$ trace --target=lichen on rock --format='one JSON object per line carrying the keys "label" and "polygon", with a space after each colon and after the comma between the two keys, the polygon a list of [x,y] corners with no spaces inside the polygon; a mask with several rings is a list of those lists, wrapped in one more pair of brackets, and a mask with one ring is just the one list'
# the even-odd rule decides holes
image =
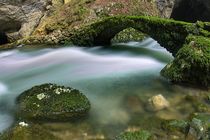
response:
{"label": "lichen on rock", "polygon": [[25,118],[31,120],[45,120],[62,121],[66,120],[77,119],[83,117],[87,115],[89,110],[90,110],[90,103],[86,96],[84,95],[78,90],[68,87],[60,86],[53,84],[42,84],[44,85],[35,86],[30,89],[23,92],[17,99],[18,110],[17,113],[18,117],[23,118]]}

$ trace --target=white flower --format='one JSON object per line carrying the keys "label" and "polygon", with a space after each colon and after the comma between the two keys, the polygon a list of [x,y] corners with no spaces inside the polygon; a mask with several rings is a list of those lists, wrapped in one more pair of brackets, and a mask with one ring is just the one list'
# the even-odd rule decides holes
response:
{"label": "white flower", "polygon": [[38,107],[40,107],[40,105],[35,103],[32,104]]}
{"label": "white flower", "polygon": [[39,94],[38,93],[37,97],[40,101],[41,100],[47,96],[43,93]]}
{"label": "white flower", "polygon": [[19,125],[23,127],[27,127],[29,125],[27,123],[23,122],[19,122]]}
{"label": "white flower", "polygon": [[59,95],[60,93],[61,95],[61,93],[59,88],[58,87],[55,91],[55,93]]}
{"label": "white flower", "polygon": [[70,89],[62,88],[58,88],[54,90],[56,94],[60,95],[63,91],[63,93],[67,92],[71,92],[71,90]]}

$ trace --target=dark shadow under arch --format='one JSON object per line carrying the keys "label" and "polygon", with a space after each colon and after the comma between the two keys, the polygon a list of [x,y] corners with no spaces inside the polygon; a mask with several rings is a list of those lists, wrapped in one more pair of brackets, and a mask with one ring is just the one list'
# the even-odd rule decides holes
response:
{"label": "dark shadow under arch", "polygon": [[0,45],[2,45],[8,43],[8,38],[5,32],[0,32]]}

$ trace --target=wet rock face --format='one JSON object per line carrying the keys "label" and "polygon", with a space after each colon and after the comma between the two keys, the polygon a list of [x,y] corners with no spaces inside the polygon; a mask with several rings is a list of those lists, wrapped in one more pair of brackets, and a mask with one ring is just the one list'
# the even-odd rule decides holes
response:
{"label": "wet rock face", "polygon": [[197,20],[206,21],[210,21],[210,14],[209,16],[210,10],[210,1],[208,0],[176,0],[171,16],[171,18],[178,20],[181,20],[191,22],[196,22]]}
{"label": "wet rock face", "polygon": [[79,91],[75,89],[67,87],[55,85],[56,84],[45,84],[37,86],[36,86],[22,93],[17,99],[17,104],[19,108],[17,112],[17,116],[20,118],[24,118],[28,120],[52,121],[58,121],[73,120],[78,119],[82,117],[85,117],[90,109],[90,103],[86,96],[84,95]]}
{"label": "wet rock face", "polygon": [[0,31],[6,33],[8,37],[8,40],[11,42],[15,40],[19,39],[23,37],[29,36],[33,31],[35,27],[37,27],[41,19],[44,15],[46,11],[46,6],[49,5],[49,1],[47,0],[37,0],[39,1],[31,0],[10,0],[8,1],[4,0],[0,0]]}

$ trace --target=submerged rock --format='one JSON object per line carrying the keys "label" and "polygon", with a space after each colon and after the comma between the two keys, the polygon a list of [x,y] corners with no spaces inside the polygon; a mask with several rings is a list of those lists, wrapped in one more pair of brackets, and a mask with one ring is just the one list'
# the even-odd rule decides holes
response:
{"label": "submerged rock", "polygon": [[45,84],[37,86],[31,88],[31,89],[24,91],[17,99],[17,103],[19,108],[17,114],[20,117],[28,119],[37,120],[52,120],[57,121],[61,120],[62,121],[66,120],[75,119],[86,116],[88,112],[90,109],[90,103],[86,96],[84,95],[79,91],[68,87],[60,86],[53,84]]}
{"label": "submerged rock", "polygon": [[167,121],[164,121],[162,124],[163,129],[169,131],[174,132],[175,131],[179,131],[185,133],[187,132],[189,127],[189,123],[187,121],[181,120],[171,120]]}
{"label": "submerged rock", "polygon": [[129,132],[125,132],[116,137],[114,140],[149,140],[152,136],[153,135],[149,132],[144,130],[139,130],[141,131]]}
{"label": "submerged rock", "polygon": [[195,112],[203,112],[207,113],[208,112],[209,114],[210,110],[209,99],[209,94],[210,93],[200,92],[196,94],[189,94],[185,96],[185,100],[191,104]]}
{"label": "submerged rock", "polygon": [[195,113],[191,115],[188,120],[175,120],[165,121],[162,123],[162,127],[170,136],[170,132],[172,134],[174,134],[184,135],[185,138],[183,139],[188,140],[209,140],[210,138],[210,114],[208,113]]}
{"label": "submerged rock", "polygon": [[1,135],[0,134],[0,139],[3,140],[60,140],[60,139],[54,136],[54,135],[47,131],[47,129],[46,129],[41,126],[37,124],[28,124],[24,122],[19,122],[21,123],[17,124]]}
{"label": "submerged rock", "polygon": [[160,94],[155,96],[154,96],[149,99],[149,102],[152,108],[152,110],[159,111],[157,110],[161,110],[170,106],[169,102]]}
{"label": "submerged rock", "polygon": [[189,132],[188,131],[187,138],[185,139],[190,140],[198,140],[196,139],[209,140],[210,138],[210,114],[208,113],[194,113],[191,117]]}

